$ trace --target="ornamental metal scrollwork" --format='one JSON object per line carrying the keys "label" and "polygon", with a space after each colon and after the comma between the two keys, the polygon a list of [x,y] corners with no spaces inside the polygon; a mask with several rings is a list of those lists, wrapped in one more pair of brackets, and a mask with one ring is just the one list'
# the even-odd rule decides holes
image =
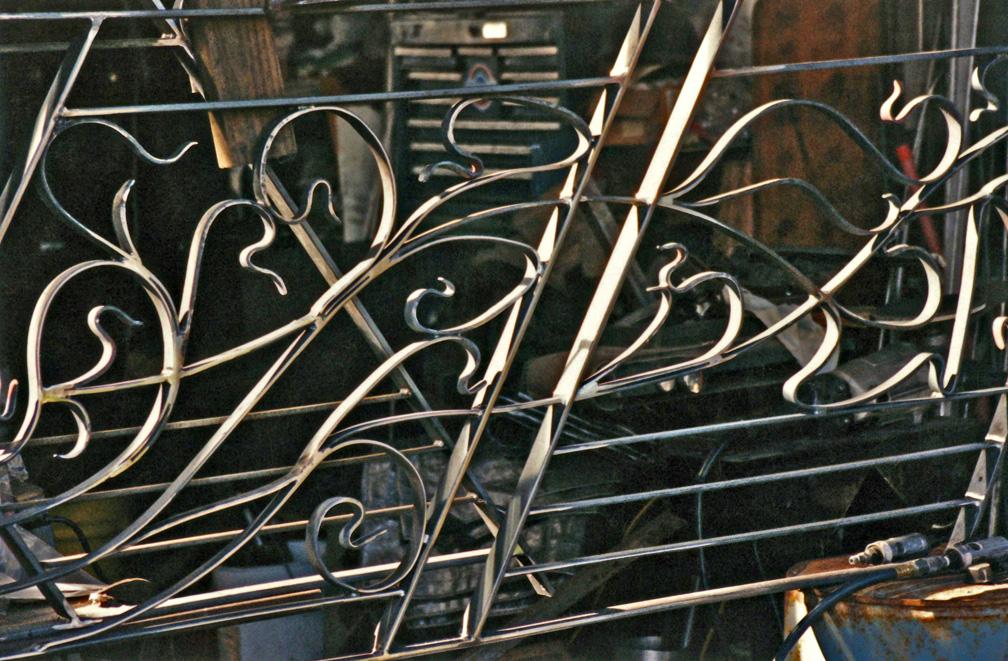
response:
{"label": "ornamental metal scrollwork", "polygon": [[[71,468],[90,456],[96,433],[87,397],[149,391],[150,408],[110,460],[58,492],[23,503],[0,503],[0,531],[8,542],[23,527],[78,499],[99,497],[113,478],[128,477],[174,423],[179,398],[198,374],[236,368],[248,356],[260,359],[252,386],[242,390],[225,416],[195,422],[213,431],[180,460],[169,482],[139,486],[150,498],[107,538],[78,555],[42,563],[22,557],[23,575],[0,585],[0,597],[39,587],[59,611],[57,582],[104,561],[162,543],[170,547],[192,524],[208,525],[241,510],[249,517],[242,527],[194,541],[216,548],[134,603],[23,639],[0,633],[0,657],[35,655],[154,630],[165,612],[198,626],[199,585],[271,529],[304,532],[303,548],[314,574],[302,579],[319,603],[383,602],[368,657],[414,656],[731,598],[780,586],[769,579],[502,624],[491,615],[506,583],[520,583],[527,603],[555,592],[570,571],[591,565],[703,549],[907,516],[957,512],[952,539],[974,535],[998,480],[1008,389],[962,385],[969,347],[983,340],[1005,351],[1008,320],[1003,305],[981,303],[992,319],[978,332],[978,289],[992,233],[1008,227],[1007,175],[992,176],[971,195],[929,204],[948,180],[1008,137],[1008,126],[969,142],[967,129],[1004,107],[990,78],[1006,58],[1001,54],[973,71],[972,88],[987,106],[970,111],[968,124],[950,99],[931,93],[902,103],[898,81],[878,112],[882,124],[902,124],[927,114],[945,134],[929,133],[938,162],[921,176],[905,172],[841,110],[817,101],[779,98],[740,115],[684,173],[673,169],[730,31],[748,3],[714,9],[661,134],[633,193],[605,195],[592,189],[594,173],[662,4],[638,5],[608,76],[576,83],[592,92],[583,114],[535,96],[556,87],[511,86],[379,94],[374,100],[392,103],[451,98],[440,126],[445,154],[410,174],[429,186],[449,175],[456,181],[404,211],[391,146],[339,97],[195,103],[156,111],[200,113],[279,106],[243,176],[246,189],[194,212],[178,294],[153,272],[131,230],[132,177],[110,199],[108,228],[71,214],[50,183],[49,164],[61,135],[89,131],[123,144],[137,161],[157,169],[182,165],[198,151],[187,141],[166,157],[153,155],[132,132],[107,117],[139,110],[67,109],[67,95],[105,20],[150,20],[150,15],[83,13],[91,28],[69,51],[12,190],[3,196],[2,239],[31,179],[52,215],[103,255],[62,268],[36,298],[27,329],[22,403],[15,409],[18,381],[0,376],[1,421],[20,413],[18,430],[0,449],[0,466],[12,466],[35,439],[44,412],[59,405],[68,411],[76,431],[59,459]],[[543,488],[553,457],[671,438],[729,432],[745,428],[996,396],[1000,399],[984,442],[860,460],[871,466],[970,451],[981,455],[964,498],[704,538],[697,504],[697,536],[542,560],[544,544],[527,533],[538,518],[683,496],[849,470],[844,465],[810,466],[743,479],[705,480],[728,440],[709,454],[695,484],[620,485],[626,492],[543,501]],[[577,418],[582,406],[614,401],[651,386],[724,368],[791,333],[801,323],[815,327],[804,358],[787,362],[779,394],[785,414],[637,434],[587,433]],[[759,120],[797,112],[813,114],[840,131],[886,183],[903,190],[883,194],[884,210],[874,225],[862,228],[810,181],[783,175],[713,192],[718,169]],[[298,242],[298,259],[318,269],[326,282],[295,315],[242,342],[228,337],[210,356],[190,357],[194,334],[217,332],[194,322],[198,303],[206,302],[207,248],[222,218],[236,219],[256,237],[242,241],[236,260],[244,278],[271,283],[270,295],[298,301],[296,282],[269,261],[290,236]],[[310,226],[317,216],[339,227],[340,191],[330,179],[306,177],[290,192],[276,170],[282,133],[316,121],[345,123],[363,144],[377,177],[374,231],[343,273]],[[848,328],[898,334],[938,323],[949,273],[934,255],[906,239],[913,222],[964,211],[965,253],[946,347],[915,351],[863,390],[821,401],[809,393],[812,380],[835,369]],[[526,394],[518,368],[533,322],[551,311],[538,309],[584,209],[593,204],[619,209],[595,277],[581,292],[585,301],[545,393]],[[861,243],[821,282],[782,251],[715,217],[720,205],[785,186],[822,211],[827,223]],[[251,475],[206,476],[274,394],[287,388],[295,366],[337,371],[354,380],[341,400],[311,406],[311,432],[283,439],[293,459]],[[725,267],[705,264],[684,240],[661,241],[649,271],[638,264],[651,227],[673,217],[684,217],[760,258],[789,288],[789,302],[755,331],[745,321],[755,312],[746,280]],[[49,383],[42,341],[67,291],[107,274],[125,277],[141,296],[143,311],[112,300],[90,307],[80,328],[99,357],[75,377]],[[569,138],[558,154],[511,167],[491,169],[465,134],[474,114],[492,106],[541,116]],[[508,257],[513,268],[495,278],[495,295],[480,297],[464,274],[424,273],[394,303],[395,319],[408,333],[389,342],[363,307],[380,278],[408,278],[418,263],[454,249],[469,254],[486,247]],[[435,572],[460,565],[476,567],[463,581],[455,634],[403,646],[401,631]],[[306,487],[328,468],[379,461],[409,492],[385,511],[327,482],[315,492]],[[921,295],[896,313],[882,306],[867,312],[837,299],[878,263],[916,278]],[[117,359],[115,324],[157,332],[157,369],[126,379],[106,380]],[[652,351],[698,294],[710,295],[708,339],[667,355]],[[352,353],[306,358],[345,311],[377,356],[362,378],[352,369],[369,364]],[[629,277],[640,270],[649,307],[637,311],[618,346],[601,346]],[[396,536],[396,561],[350,568],[327,565],[323,536],[361,555]],[[477,463],[514,435],[512,473],[499,494],[481,481]],[[495,184],[534,180],[545,174],[558,182],[539,198],[491,203],[480,197]],[[182,7],[153,12],[172,27],[171,45],[189,49],[181,21],[230,16]],[[408,370],[420,362],[451,388],[428,400]],[[431,445],[405,448],[378,439],[387,430],[424,428]],[[464,543],[445,551],[454,507],[474,511]],[[398,387],[388,401],[408,400],[413,408],[377,413],[367,408],[390,382]],[[179,494],[221,479],[228,491],[194,501]],[[364,521],[392,513],[410,518],[407,524],[363,530]],[[312,499],[307,520],[283,520],[296,498]],[[893,394],[923,373],[927,392],[908,398]],[[542,211],[521,233],[508,231],[509,218]],[[407,5],[354,5],[353,12],[407,11]],[[217,594],[234,618],[247,616],[239,599]],[[437,450],[440,463],[423,464],[417,454]],[[284,12],[305,5],[340,5],[325,1],[284,4]],[[523,423],[493,436],[507,421]],[[429,321],[433,308],[452,312]],[[274,16],[256,7],[247,16]],[[457,305],[470,292],[476,304]]]}

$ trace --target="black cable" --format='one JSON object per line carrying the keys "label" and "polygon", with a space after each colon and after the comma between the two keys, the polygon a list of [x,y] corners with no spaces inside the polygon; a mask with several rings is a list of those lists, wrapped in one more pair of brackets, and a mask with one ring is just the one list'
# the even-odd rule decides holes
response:
{"label": "black cable", "polygon": [[[765,571],[758,548],[756,539],[751,544],[756,564],[761,580],[766,581],[768,577]],[[779,628],[783,630],[783,617],[777,602],[777,595],[772,594],[768,594],[767,597],[770,603]]]}
{"label": "black cable", "polygon": [[788,655],[801,637],[823,614],[839,601],[850,595],[875,584],[895,579],[897,575],[897,571],[894,567],[855,581],[852,581],[842,586],[822,599],[819,603],[808,612],[805,616],[792,630],[784,640],[774,657],[774,661],[785,661]]}
{"label": "black cable", "polygon": [[[704,483],[720,455],[733,439],[729,438],[724,441],[718,446],[708,453],[696,476],[695,481],[698,484]],[[703,539],[703,491],[698,491],[696,495],[695,510],[695,529],[698,542]],[[698,549],[699,570],[702,588],[706,590],[710,588],[708,578],[704,547]],[[723,620],[714,605],[710,603],[709,607],[713,617],[714,627],[722,643],[728,644],[723,631],[725,627]]]}
{"label": "black cable", "polygon": [[[45,525],[60,524],[64,525],[70,529],[77,538],[80,545],[85,554],[90,555],[93,550],[82,528],[74,521],[66,517],[57,515],[45,514],[40,518],[35,526],[29,526],[33,528]],[[104,583],[108,584],[112,583],[98,565],[97,563],[92,563],[90,567],[94,573],[96,578]]]}

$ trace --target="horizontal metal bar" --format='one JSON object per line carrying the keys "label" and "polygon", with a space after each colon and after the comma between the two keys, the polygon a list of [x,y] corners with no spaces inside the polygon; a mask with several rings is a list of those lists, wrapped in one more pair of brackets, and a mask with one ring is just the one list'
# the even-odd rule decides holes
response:
{"label": "horizontal metal bar", "polygon": [[228,101],[177,103],[98,107],[90,108],[67,108],[61,115],[65,118],[103,117],[121,115],[186,112],[201,112],[261,108],[286,108],[304,106],[353,104],[434,99],[446,97],[477,98],[505,95],[525,95],[543,91],[576,89],[600,87],[621,82],[618,77],[596,77],[544,82],[507,84],[436,89],[319,96],[252,99]]}
{"label": "horizontal metal bar", "polygon": [[[510,156],[528,156],[532,151],[532,147],[528,145],[486,144],[458,144],[457,147],[469,153]],[[408,148],[412,151],[443,153],[447,150],[443,144],[432,142],[411,142]]]}
{"label": "horizontal metal bar", "polygon": [[[547,131],[558,130],[563,127],[560,122],[546,121],[477,120],[467,120],[461,119],[454,122],[454,128],[458,130],[505,131]],[[411,118],[407,119],[407,126],[420,129],[430,129],[441,130],[444,121],[436,118]]]}
{"label": "horizontal metal bar", "polygon": [[549,563],[542,563],[532,567],[520,567],[507,571],[505,577],[520,576],[538,572],[564,570],[582,566],[633,558],[638,558],[760,540],[775,537],[814,532],[849,525],[856,525],[965,507],[976,507],[979,502],[973,499],[961,499],[932,504],[891,510],[880,512],[767,529],[675,543],[640,549],[614,552]]}
{"label": "horizontal metal bar", "polygon": [[[68,651],[143,637],[188,631],[196,629],[238,624],[270,619],[323,609],[332,606],[393,598],[402,593],[397,591],[375,594],[362,594],[347,596],[319,596],[290,603],[269,605],[249,604],[244,607],[234,607],[224,612],[209,613],[193,612],[170,618],[163,616],[136,620],[114,629],[109,633],[81,639],[62,646],[59,649]],[[212,610],[225,610],[219,607]]]}
{"label": "horizontal metal bar", "polygon": [[[739,599],[759,597],[788,591],[833,585],[863,578],[886,571],[890,567],[862,567],[810,574],[806,574],[739,585],[722,587],[616,605],[593,611],[537,622],[504,627],[483,635],[479,639],[468,641],[453,639],[413,644],[383,656],[383,659],[409,658],[529,637],[593,624],[669,610]],[[332,658],[328,661],[347,661],[370,658],[370,655],[344,655]]]}
{"label": "horizontal metal bar", "polygon": [[[532,173],[526,172],[518,172],[509,176],[509,180],[526,181],[531,181],[533,177]],[[444,177],[457,178],[458,175],[450,171],[436,170],[430,174],[430,178],[437,178]],[[412,174],[418,175],[426,170],[426,166],[420,165],[416,165],[411,170]],[[491,175],[499,173],[504,170],[493,168],[484,168],[484,175]]]}
{"label": "horizontal metal bar", "polygon": [[[313,574],[308,576],[227,589],[200,593],[183,597],[175,597],[166,601],[155,609],[154,613],[177,611],[187,608],[201,608],[237,600],[246,600],[308,591],[322,588],[328,584],[319,574]],[[398,562],[389,562],[376,565],[333,571],[333,575],[339,580],[347,582],[367,581],[390,573],[398,567]],[[433,569],[442,569],[470,564],[483,560],[487,554],[487,549],[480,549],[432,556],[428,566]]]}
{"label": "horizontal metal bar", "polygon": [[[213,476],[194,479],[187,484],[185,488],[200,487],[250,480],[278,477],[289,472],[291,467],[280,467]],[[130,497],[161,492],[170,487],[170,483],[160,483],[85,493],[75,498],[73,502],[80,502],[122,497]],[[361,456],[330,460],[320,463],[315,471],[364,463],[385,457],[380,452]],[[441,441],[429,445],[401,450],[403,454],[408,456],[443,450],[445,446]],[[0,505],[0,511],[8,512],[20,510],[34,505],[34,500]]]}
{"label": "horizontal metal bar", "polygon": [[951,394],[944,397],[927,397],[881,402],[862,406],[839,409],[808,411],[701,425],[690,427],[562,446],[555,450],[554,456],[594,450],[638,443],[706,435],[747,429],[757,427],[797,423],[818,419],[833,418],[900,408],[911,408],[919,406],[934,406],[952,400],[964,400],[1008,394],[1008,387],[998,387]]}
{"label": "horizontal metal bar", "polygon": [[531,510],[530,515],[549,515],[563,513],[585,508],[598,507],[652,499],[694,494],[739,487],[744,487],[784,480],[804,478],[837,472],[856,470],[905,461],[913,461],[974,452],[996,446],[996,444],[979,442],[944,448],[928,450],[804,469],[800,469],[713,482],[693,484],[684,486],[621,495],[552,504]]}
{"label": "horizontal metal bar", "polygon": [[718,70],[713,73],[712,77],[722,78],[793,73],[804,71],[865,66],[877,66],[915,61],[947,59],[1008,53],[1008,46],[991,46],[985,47],[939,50],[900,54],[839,59],[770,65],[764,65]]}
{"label": "horizontal metal bar", "polygon": [[[283,11],[297,13],[304,11],[315,13],[321,11],[336,13],[391,13],[442,12],[468,10],[479,12],[499,8],[556,7],[602,4],[630,3],[632,0],[449,0],[394,4],[349,4],[342,0],[307,0],[299,4],[283,7]],[[213,19],[270,16],[274,13],[264,7],[226,9],[187,9],[91,11],[54,11],[46,12],[0,13],[0,21],[13,20],[47,21],[56,20],[107,20],[130,19],[135,20],[197,18]]]}
{"label": "horizontal metal bar", "polygon": [[[244,421],[250,421],[321,412],[333,409],[343,402],[337,401],[252,412],[245,417]],[[170,422],[165,425],[164,431],[173,431],[198,428],[221,424],[227,420],[227,416],[212,417]],[[362,400],[361,404],[375,404],[388,403],[408,399],[412,394],[403,388],[399,392],[367,396]],[[28,447],[45,446],[76,442],[79,437],[76,433],[37,438],[30,441]],[[93,432],[90,440],[96,440],[127,436],[139,432],[142,427],[130,427]]]}
{"label": "horizontal metal bar", "polygon": [[[244,623],[315,611],[336,605],[388,599],[402,595],[401,591],[373,594],[361,594],[350,596],[327,596],[310,599],[291,604],[269,605],[258,605],[241,609],[230,608],[226,612],[203,615],[160,624],[139,622],[134,631],[128,624],[125,629],[117,630],[115,635],[93,642],[109,642],[134,637],[173,633],[195,629],[221,626],[226,625],[231,626]],[[72,649],[71,645],[62,649]]]}
{"label": "horizontal metal bar", "polygon": [[[272,606],[269,611],[261,608],[230,616],[218,622],[210,622],[206,616],[198,616],[209,609],[251,601],[275,598],[288,598],[317,593],[328,585],[318,574],[309,576],[172,598],[153,608],[151,614],[107,635],[100,635],[61,648],[67,650],[158,633],[262,619],[309,610],[313,610],[338,603],[348,603],[397,597],[403,593],[398,589],[375,594],[316,598],[291,604]],[[470,564],[483,560],[488,553],[485,549],[432,556],[428,563],[429,569],[443,569]],[[332,572],[341,581],[365,581],[386,575],[397,568],[398,563],[385,563],[378,565]],[[196,617],[169,624],[156,624],[175,614],[186,614]]]}
{"label": "horizontal metal bar", "polygon": [[[241,534],[243,530],[234,529],[220,532],[171,539],[162,541],[142,543],[125,547],[110,557],[117,557],[141,553],[172,550],[205,544],[230,540]],[[263,526],[257,535],[265,535],[304,530],[309,523],[306,519],[290,522]],[[407,513],[412,510],[412,505],[400,505],[365,511],[365,517],[369,518]],[[42,561],[46,565],[56,565],[84,558],[86,554],[81,553]],[[451,505],[456,506],[475,503],[480,501],[479,497],[473,494],[468,494],[454,499]],[[324,525],[349,521],[353,515],[347,514],[326,517],[322,520]]]}
{"label": "horizontal metal bar", "polygon": [[[163,37],[159,38],[147,38],[113,39],[95,41],[91,48],[93,50],[105,50],[181,46],[181,41],[176,37]],[[0,44],[0,54],[12,54],[38,52],[64,52],[70,47],[70,42],[31,42],[33,43]]]}

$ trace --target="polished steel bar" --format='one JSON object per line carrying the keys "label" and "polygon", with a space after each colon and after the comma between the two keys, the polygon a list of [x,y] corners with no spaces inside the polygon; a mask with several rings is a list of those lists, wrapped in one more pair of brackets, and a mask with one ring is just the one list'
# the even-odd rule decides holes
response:
{"label": "polished steel bar", "polygon": [[992,443],[968,443],[958,446],[935,449],[830,465],[806,468],[718,481],[701,483],[655,490],[575,501],[561,502],[534,508],[530,512],[529,516],[540,516],[566,513],[585,508],[592,508],[653,499],[695,494],[740,487],[751,486],[779,481],[812,477],[821,475],[888,465],[904,462],[937,458],[986,450],[992,447]]}
{"label": "polished steel bar", "polygon": [[[317,0],[313,2],[282,3],[279,9],[295,13],[306,10],[311,12],[344,13],[452,12],[462,10],[483,11],[496,8],[557,7],[634,2],[636,0],[452,0],[395,4],[348,4],[343,0]],[[106,20],[141,19],[223,19],[241,17],[258,17],[269,16],[275,13],[265,7],[245,8],[192,9],[81,11],[39,11],[18,13],[0,12],[0,21],[12,20],[41,21],[96,19]]]}
{"label": "polished steel bar", "polygon": [[587,373],[588,365],[655,208],[662,186],[678,154],[724,39],[744,2],[740,2],[725,20],[721,3],[716,6],[651,159],[643,176],[637,194],[642,209],[631,208],[619,232],[553,392],[561,402],[548,408],[529,448],[528,456],[508,505],[506,519],[507,523],[495,537],[491,552],[470,602],[466,620],[468,637],[479,637],[487,621],[495,597],[506,574],[515,545],[571,409]]}
{"label": "polished steel bar", "polygon": [[946,393],[943,397],[925,397],[904,399],[847,408],[821,411],[809,411],[753,418],[746,420],[736,420],[610,439],[567,445],[557,448],[554,454],[560,455],[631,444],[700,436],[746,429],[751,427],[772,426],[825,418],[838,417],[896,409],[938,405],[947,400],[967,400],[1008,394],[1008,388],[1004,387],[979,389],[960,393]]}
{"label": "polished steel bar", "polygon": [[718,69],[711,76],[715,78],[723,78],[787,74],[809,71],[865,66],[883,66],[911,62],[961,58],[970,58],[978,56],[997,55],[1008,53],[1008,46],[985,46],[970,48],[956,48],[908,53],[815,61]]}
{"label": "polished steel bar", "polygon": [[406,101],[427,99],[487,97],[518,95],[528,95],[559,90],[600,88],[620,81],[611,77],[569,79],[560,81],[488,85],[476,88],[467,87],[317,96],[206,102],[155,104],[85,108],[66,108],[61,116],[69,118],[106,117],[125,115],[188,112],[204,112],[264,108],[282,108],[291,109],[302,106],[321,105],[349,105],[379,102]]}
{"label": "polished steel bar", "polygon": [[534,568],[519,568],[511,569],[506,572],[507,577],[519,576],[531,571],[557,571],[604,562],[666,554],[675,552],[695,550],[738,543],[757,541],[765,539],[835,529],[843,526],[877,522],[892,519],[933,513],[965,507],[977,507],[976,501],[968,498],[903,508],[868,514],[824,520],[747,532],[673,543],[654,547],[579,557],[575,559],[542,564]]}
{"label": "polished steel bar", "polygon": [[[154,542],[146,542],[128,545],[113,554],[113,557],[158,551],[165,551],[217,542],[226,542],[234,539],[242,534],[243,530],[233,529]],[[277,534],[305,530],[309,520],[297,520],[290,522],[264,525],[259,529],[258,534]],[[409,513],[412,507],[406,505],[399,505],[371,510],[364,513],[365,517],[377,517]],[[42,561],[44,565],[53,567],[69,564],[85,558],[86,554],[65,555],[55,559]],[[323,519],[324,525],[352,521],[354,515],[334,515]],[[456,498],[451,506],[471,505],[479,500],[476,496],[470,494]]]}
{"label": "polished steel bar", "polygon": [[[645,22],[641,25],[641,5],[637,10],[610,73],[620,84],[607,115],[605,91],[598,99],[588,128],[594,141],[589,147],[584,170],[575,186],[578,164],[571,165],[560,198],[569,198],[566,211],[561,217],[561,207],[554,208],[537,247],[537,255],[546,265],[529,299],[516,301],[510,311],[505,327],[498,340],[484,378],[485,385],[475,395],[472,408],[481,413],[474,426],[467,420],[457,440],[447,467],[438,485],[427,531],[429,542],[421,552],[414,575],[402,599],[393,606],[379,631],[376,643],[385,652],[391,649],[411,598],[420,582],[423,571],[446,519],[449,505],[457,494],[496,404],[537,305],[541,297],[580,203],[587,190],[601,147],[609,133],[647,38],[661,5],[660,1],[653,4]],[[496,540],[507,534],[513,538],[512,555],[523,539],[522,530],[514,531],[515,522],[509,512],[502,527],[491,530]]]}
{"label": "polished steel bar", "polygon": [[[154,38],[112,39],[96,40],[90,48],[95,51],[101,50],[134,49],[156,47],[175,47],[181,45],[181,41],[173,37]],[[65,52],[71,46],[71,42],[24,42],[26,43],[0,44],[0,55],[9,54],[17,54],[39,52]]]}
{"label": "polished steel bar", "polygon": [[[282,467],[226,474],[194,479],[188,483],[187,488],[228,484],[241,481],[273,478],[285,475],[290,469],[286,467]],[[82,502],[112,498],[131,497],[163,492],[171,483],[159,483],[90,492],[77,497],[74,502]],[[382,459],[385,455],[375,453],[356,457],[321,462],[316,470],[323,470],[365,463]],[[440,443],[433,443],[429,445],[401,450],[404,455],[410,456],[442,451],[444,446]],[[16,511],[33,504],[29,501],[19,503],[0,505],[0,511]]]}
{"label": "polished steel bar", "polygon": [[[293,415],[311,414],[331,410],[342,402],[334,401],[324,403],[303,405],[252,412],[245,419],[249,421],[278,418]],[[199,428],[216,425],[225,421],[228,416],[215,416],[211,417],[170,422],[165,425],[164,432]],[[56,445],[76,441],[78,434],[63,434],[53,436],[33,438],[28,445],[30,447]],[[361,403],[374,404],[384,404],[409,398],[411,394],[406,390],[400,390],[400,392],[368,396]],[[91,438],[95,440],[122,437],[132,435],[140,431],[141,427],[127,427],[118,429],[94,431]]]}

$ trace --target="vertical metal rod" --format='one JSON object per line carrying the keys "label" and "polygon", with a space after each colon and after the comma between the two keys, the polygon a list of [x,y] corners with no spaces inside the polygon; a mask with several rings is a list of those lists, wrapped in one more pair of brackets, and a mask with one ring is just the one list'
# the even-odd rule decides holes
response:
{"label": "vertical metal rod", "polygon": [[[951,294],[957,293],[963,260],[963,244],[965,233],[965,210],[946,215],[943,233],[943,246],[946,261],[945,278],[945,292]],[[950,48],[973,48],[976,44],[977,26],[980,1],[976,0],[953,0]],[[949,65],[949,98],[966,119],[970,113],[970,81],[973,68],[973,57],[951,59]],[[969,168],[960,168],[945,184],[946,201],[964,199],[969,183]]]}

